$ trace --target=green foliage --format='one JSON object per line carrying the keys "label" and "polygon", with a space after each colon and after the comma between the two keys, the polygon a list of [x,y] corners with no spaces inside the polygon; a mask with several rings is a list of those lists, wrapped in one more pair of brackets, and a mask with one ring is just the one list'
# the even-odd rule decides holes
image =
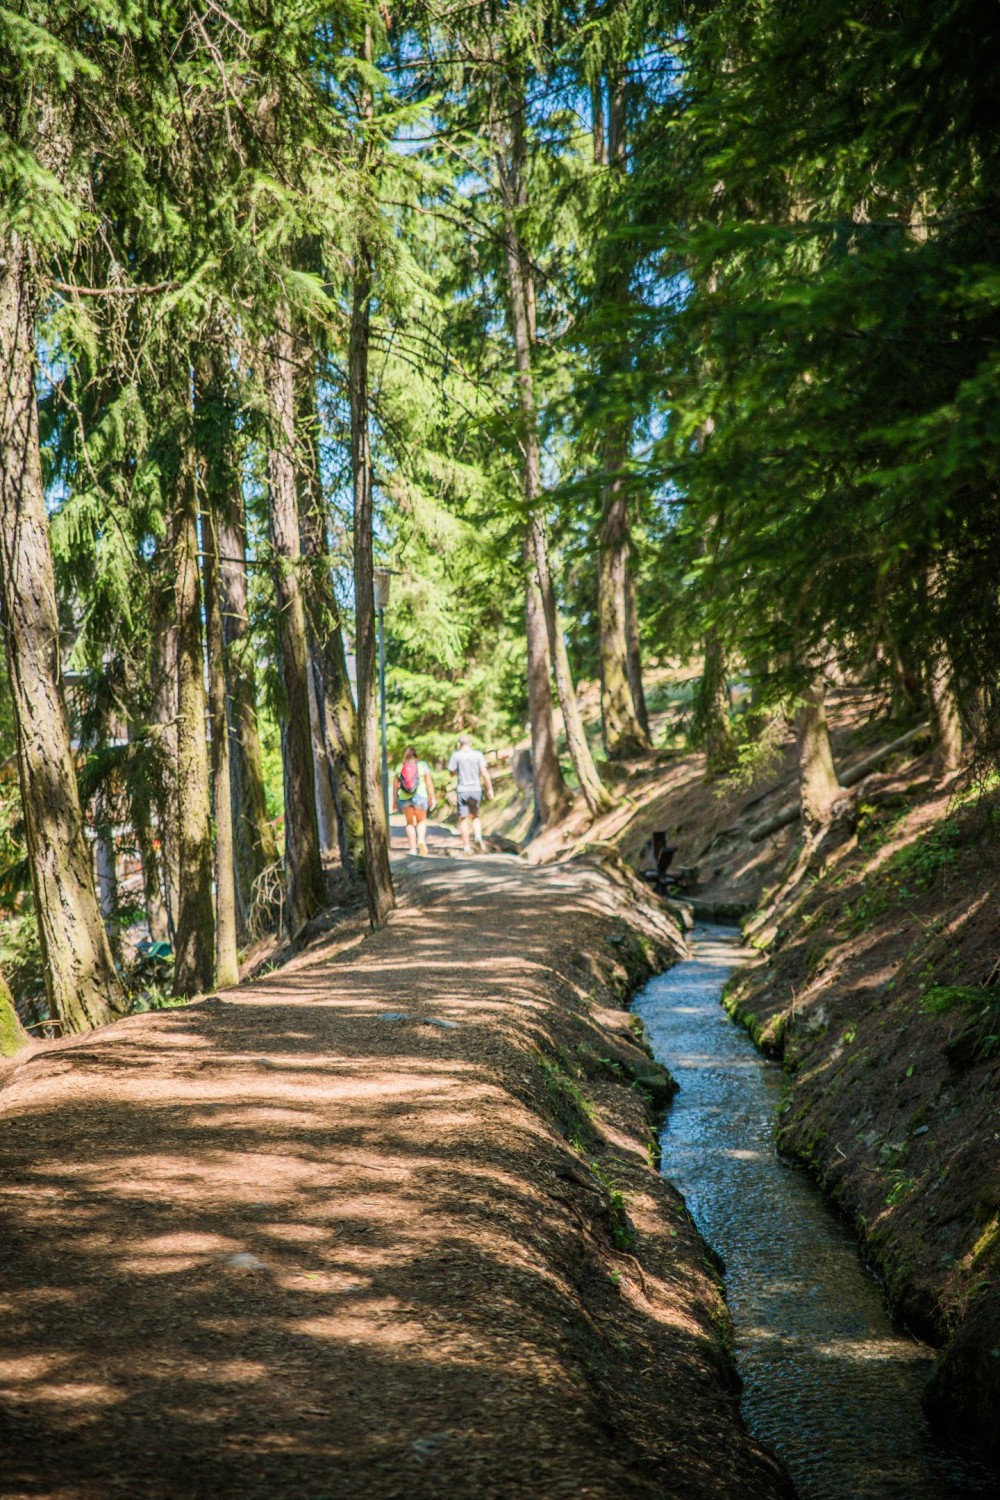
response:
{"label": "green foliage", "polygon": [[11,993],[1,973],[0,976],[0,1057],[7,1058],[12,1057],[27,1044],[28,1038],[20,1023]]}
{"label": "green foliage", "polygon": [[841,0],[800,7],[722,0],[685,20],[674,90],[647,111],[637,149],[633,207],[662,280],[674,290],[643,317],[654,356],[644,389],[663,409],[663,434],[650,449],[649,480],[674,487],[658,526],[661,600],[655,626],[673,650],[713,628],[731,653],[741,652],[764,690],[795,690],[810,656],[835,654],[870,680],[888,685],[895,661],[917,663],[946,646],[965,684],[992,691],[999,659],[992,619],[998,508],[996,450],[986,413],[995,400],[997,251],[996,138],[989,120],[998,77],[995,50],[981,57],[977,8],[968,0],[937,6],[925,0],[892,19],[864,20]]}
{"label": "green foliage", "polygon": [[[4,779],[0,782],[0,1001],[7,986],[20,1006],[45,1013],[45,982],[31,892],[20,797],[12,744],[11,759],[6,762]],[[0,716],[7,690],[6,672],[0,657]]]}
{"label": "green foliage", "polygon": [[[390,749],[394,760],[409,742],[440,765],[462,729],[490,748],[521,739],[525,725],[522,429],[508,311],[507,231],[513,232],[535,282],[532,377],[541,430],[544,507],[573,666],[597,678],[597,530],[610,448],[628,494],[643,645],[675,658],[703,657],[707,639],[718,643],[713,676],[662,705],[685,716],[696,736],[727,726],[726,669],[739,659],[755,710],[734,717],[720,793],[745,789],[777,764],[776,719],[817,664],[833,659],[880,691],[946,656],[976,717],[985,759],[1000,751],[1000,638],[995,628],[1000,526],[996,425],[1000,268],[995,107],[1000,71],[972,0],[947,0],[862,16],[844,0],[801,6],[721,0],[709,7],[401,7],[350,7],[136,5],[133,0],[83,0],[75,6],[0,6],[0,238],[14,230],[30,244],[41,436],[66,660],[81,684],[73,707],[88,811],[103,797],[119,822],[156,823],[170,780],[153,730],[158,648],[172,583],[171,522],[179,487],[193,476],[208,507],[233,494],[247,506],[251,660],[260,694],[268,812],[282,815],[281,693],[268,514],[268,455],[276,446],[260,369],[279,315],[290,320],[307,399],[291,447],[302,492],[315,480],[335,597],[348,638],[352,624],[349,344],[352,287],[359,256],[371,261],[371,443],[376,485],[375,553],[396,572],[387,628]],[[856,927],[933,885],[958,855],[942,829],[887,860],[848,915]],[[0,668],[0,765],[14,751],[9,696]],[[862,808],[861,846],[879,849],[894,825]],[[601,163],[598,135],[616,109],[626,148]],[[500,161],[524,146],[516,202],[507,197]],[[0,861],[23,884],[23,852],[3,845]]]}
{"label": "green foliage", "polygon": [[921,997],[920,1008],[927,1015],[952,1017],[960,1023],[958,1034],[950,1039],[948,1046],[949,1057],[959,1066],[986,1061],[1000,1054],[1000,994],[995,987],[934,985]]}
{"label": "green foliage", "polygon": [[917,1185],[916,1179],[897,1169],[891,1173],[892,1185],[886,1195],[884,1200],[887,1207],[894,1207],[913,1191]]}
{"label": "green foliage", "polygon": [[942,1015],[957,1010],[970,1010],[977,1013],[988,1007],[1000,1008],[1000,995],[994,991],[976,986],[953,986],[935,985],[927,990],[921,1000],[921,1009],[926,1013],[932,1015]]}
{"label": "green foliage", "polygon": [[283,816],[283,775],[280,736],[280,728],[265,705],[258,713],[258,725],[261,743],[264,787],[267,803],[267,811],[271,821],[277,823]]}
{"label": "green foliage", "polygon": [[44,1019],[48,1014],[44,973],[33,906],[28,898],[13,912],[7,911],[2,918],[2,937],[0,941],[0,967],[20,1008],[34,1013],[38,1019]]}
{"label": "green foliage", "polygon": [[863,931],[890,909],[930,890],[941,876],[955,865],[959,856],[957,845],[961,835],[961,826],[956,818],[952,816],[897,850],[866,876],[864,893],[847,909],[846,916],[851,929],[856,932]]}
{"label": "green foliage", "polygon": [[956,819],[947,819],[935,828],[894,853],[885,863],[884,872],[899,883],[902,896],[928,889],[940,872],[954,865],[958,857],[956,845],[961,831]]}
{"label": "green foliage", "polygon": [[16,753],[15,726],[14,714],[4,653],[0,651],[0,769],[8,774],[13,770]]}
{"label": "green foliage", "polygon": [[23,816],[18,785],[15,779],[10,776],[0,786],[0,910],[16,910],[24,894],[30,890],[30,875],[24,838]]}
{"label": "green foliage", "polygon": [[593,1108],[586,1094],[560,1057],[551,1058],[540,1054],[539,1062],[553,1112],[562,1133],[576,1150],[586,1153],[596,1138],[593,1119]]}
{"label": "green foliage", "polygon": [[859,847],[868,852],[877,852],[895,837],[900,825],[907,816],[908,808],[887,808],[883,805],[860,802],[857,809],[857,838]]}
{"label": "green foliage", "polygon": [[141,994],[134,996],[130,1003],[129,1014],[138,1014],[184,1007],[191,1003],[189,997],[179,997],[152,986],[145,989]]}
{"label": "green foliage", "polygon": [[630,1251],[635,1243],[635,1231],[628,1214],[626,1198],[616,1181],[609,1166],[595,1159],[590,1159],[589,1164],[591,1172],[602,1189],[605,1199],[605,1206],[612,1242],[617,1250]]}
{"label": "green foliage", "polygon": [[735,721],[736,737],[734,741],[735,764],[715,788],[715,795],[723,799],[732,793],[746,791],[775,774],[781,765],[784,758],[787,729],[784,719],[777,716],[768,716],[762,720],[755,714],[743,714]]}

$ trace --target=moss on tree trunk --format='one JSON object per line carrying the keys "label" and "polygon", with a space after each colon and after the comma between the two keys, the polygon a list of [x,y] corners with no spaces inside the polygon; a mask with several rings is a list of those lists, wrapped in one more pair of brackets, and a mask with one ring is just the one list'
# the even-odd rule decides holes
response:
{"label": "moss on tree trunk", "polygon": [[267,809],[256,703],[256,676],[251,647],[247,598],[246,539],[242,496],[236,483],[229,490],[228,503],[217,512],[216,521],[220,559],[221,606],[227,692],[238,927],[242,936],[250,908],[254,884],[264,870],[274,865],[278,858],[276,839]]}
{"label": "moss on tree trunk", "polygon": [[212,888],[213,864],[208,754],[206,742],[206,703],[202,625],[202,600],[199,569],[198,502],[193,453],[183,450],[178,468],[175,502],[175,589],[177,632],[177,740],[176,815],[178,875],[174,984],[176,994],[189,995],[206,992],[213,986],[215,967],[215,925]]}
{"label": "moss on tree trunk", "polygon": [[29,1044],[30,1037],[22,1025],[14,1004],[13,997],[4,978],[0,974],[0,1057],[10,1058]]}
{"label": "moss on tree trunk", "polygon": [[68,1031],[77,1032],[108,1021],[126,1006],[97,901],[91,855],[86,841],[61,678],[60,639],[52,556],[40,458],[35,384],[34,312],[27,253],[16,233],[0,236],[0,498],[0,590],[26,838],[49,1006]]}

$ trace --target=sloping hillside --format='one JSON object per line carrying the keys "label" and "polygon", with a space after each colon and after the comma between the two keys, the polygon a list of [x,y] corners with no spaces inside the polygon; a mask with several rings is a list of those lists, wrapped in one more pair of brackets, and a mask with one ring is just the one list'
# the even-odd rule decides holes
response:
{"label": "sloping hillside", "polygon": [[900,1319],[945,1349],[928,1398],[928,1413],[954,1436],[972,1438],[1000,1458],[1000,1296],[996,1279],[1000,1256],[1000,942],[996,914],[998,801],[995,792],[934,784],[920,762],[866,782],[852,814],[803,858],[747,927],[761,957],[735,984],[727,1002],[765,1047],[783,1058],[792,1082],[779,1143],[808,1164],[851,1219]]}
{"label": "sloping hillside", "polygon": [[700,754],[664,752],[621,772],[617,811],[589,828],[582,810],[529,847],[531,859],[566,858],[583,843],[604,844],[637,867],[652,830],[663,830],[677,850],[672,867],[686,872],[685,898],[702,914],[745,910],[744,931],[759,955],[733,985],[727,1004],[765,1049],[785,1061],[790,1089],[780,1132],[781,1147],[806,1162],[854,1225],[897,1317],[943,1349],[927,1408],[939,1426],[1000,1456],[1000,1114],[1000,924],[997,917],[999,795],[968,772],[941,782],[933,776],[928,735],[918,726],[871,720],[866,700],[845,690],[831,711],[832,738],[839,775],[852,784],[831,827],[807,841],[795,810],[795,753],[790,733],[778,739],[756,779],[707,782]]}

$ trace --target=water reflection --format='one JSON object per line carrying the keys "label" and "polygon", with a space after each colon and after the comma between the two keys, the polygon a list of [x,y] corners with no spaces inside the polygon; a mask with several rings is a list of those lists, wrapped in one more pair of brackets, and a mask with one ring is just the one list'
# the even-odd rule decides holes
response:
{"label": "water reflection", "polygon": [[694,957],[648,983],[633,1006],[643,1019],[656,1056],[669,1067],[680,1087],[661,1138],[664,1174],[680,1188],[702,1233],[726,1262],[726,1292],[736,1328],[736,1356],[744,1382],[743,1411],[751,1431],[783,1457],[803,1500],[947,1500],[959,1496],[996,1496],[997,1478],[942,1451],[933,1441],[919,1407],[932,1356],[927,1346],[892,1330],[877,1282],[865,1271],[853,1240],[803,1171],[782,1161],[774,1150],[774,1121],[783,1086],[779,1068],[762,1060],[745,1032],[728,1018],[720,1004],[720,991],[741,957],[735,937],[724,928],[696,929]]}

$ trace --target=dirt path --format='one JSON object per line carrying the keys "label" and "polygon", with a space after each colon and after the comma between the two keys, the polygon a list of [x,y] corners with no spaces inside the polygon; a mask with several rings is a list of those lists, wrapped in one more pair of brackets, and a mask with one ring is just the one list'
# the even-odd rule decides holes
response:
{"label": "dirt path", "polygon": [[644,1065],[621,1012],[600,1010],[624,984],[623,957],[642,963],[621,919],[621,892],[594,867],[530,870],[502,857],[468,862],[403,860],[404,906],[387,930],[338,955],[331,942],[265,979],[184,1009],[135,1017],[96,1034],[36,1050],[0,1074],[0,1489],[2,1497],[224,1497],[229,1500],[415,1496],[755,1496],[784,1494],[779,1477],[741,1431],[718,1342],[724,1319],[705,1253],[676,1197],[649,1171],[644,1113],[628,1075]]}

